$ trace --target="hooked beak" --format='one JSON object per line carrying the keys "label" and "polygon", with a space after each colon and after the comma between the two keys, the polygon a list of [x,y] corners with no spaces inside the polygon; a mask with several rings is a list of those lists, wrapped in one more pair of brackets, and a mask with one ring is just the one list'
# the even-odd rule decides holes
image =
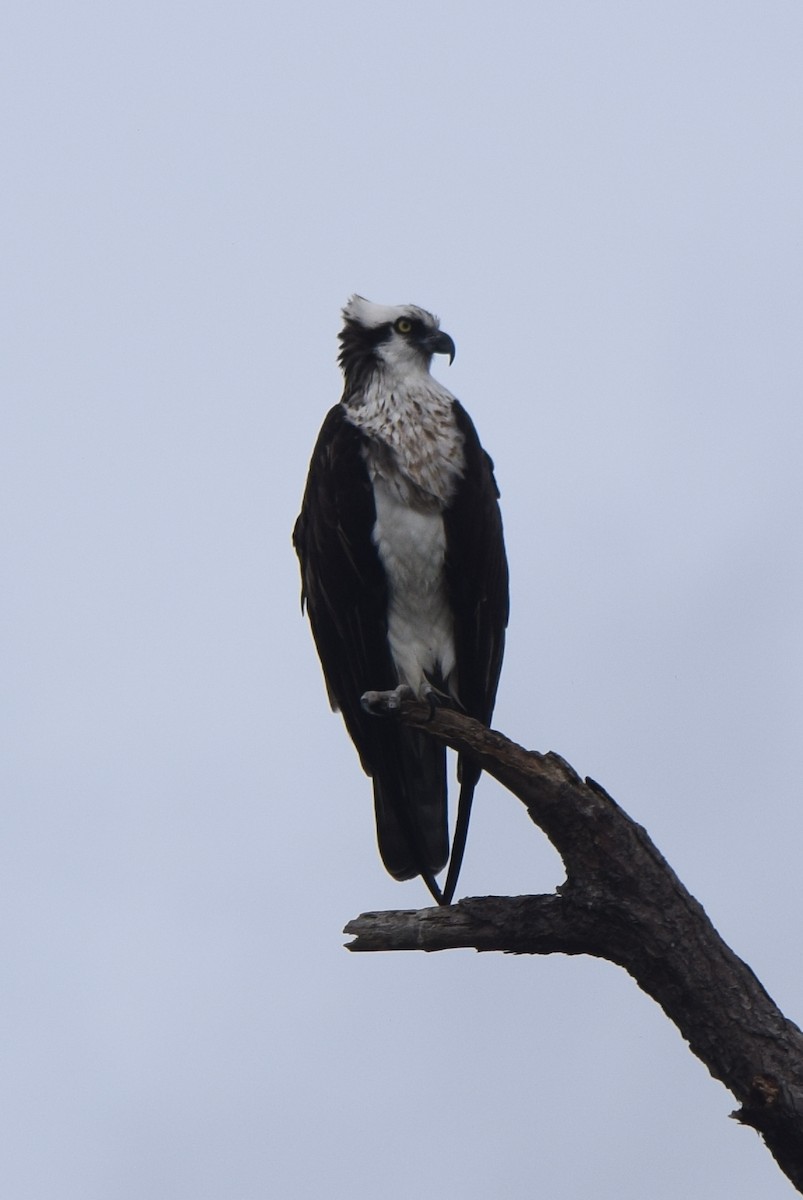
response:
{"label": "hooked beak", "polygon": [[455,346],[453,340],[447,333],[439,331],[425,339],[424,344],[425,348],[431,353],[436,354],[448,354],[450,365],[453,361],[456,353]]}

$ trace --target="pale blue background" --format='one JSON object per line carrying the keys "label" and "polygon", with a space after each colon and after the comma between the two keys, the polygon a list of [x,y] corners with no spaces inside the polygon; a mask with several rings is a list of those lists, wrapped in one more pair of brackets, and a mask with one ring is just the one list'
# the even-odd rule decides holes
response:
{"label": "pale blue background", "polygon": [[[30,2],[1,16],[3,315],[2,511],[4,520],[0,1055],[0,1174],[9,1200],[197,1200],[596,1197],[602,1200],[773,1200],[794,1194],[755,1135],[727,1119],[734,1105],[651,1001],[620,970],[599,961],[448,954],[349,957],[340,928],[363,909],[423,905],[424,887],[387,878],[375,852],[368,784],[325,694],[305,623],[289,539],[316,430],[340,390],[335,358],[340,305],[353,290],[384,303],[411,301],[436,310],[458,345],[455,366],[435,369],[468,407],[498,467],[512,570],[513,617],[495,724],[532,748],[558,750],[642,822],[725,936],[791,1017],[803,1018],[801,412],[803,297],[803,8],[794,0],[498,3]],[[562,879],[558,860],[509,794],[482,783],[461,886],[464,894],[549,891]]]}

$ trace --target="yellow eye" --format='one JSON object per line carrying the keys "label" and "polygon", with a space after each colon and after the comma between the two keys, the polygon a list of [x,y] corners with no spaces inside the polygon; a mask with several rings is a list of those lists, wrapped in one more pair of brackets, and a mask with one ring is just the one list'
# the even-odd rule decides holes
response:
{"label": "yellow eye", "polygon": [[406,318],[399,318],[395,324],[396,331],[402,334],[406,334],[410,333],[413,327],[413,324],[411,320]]}

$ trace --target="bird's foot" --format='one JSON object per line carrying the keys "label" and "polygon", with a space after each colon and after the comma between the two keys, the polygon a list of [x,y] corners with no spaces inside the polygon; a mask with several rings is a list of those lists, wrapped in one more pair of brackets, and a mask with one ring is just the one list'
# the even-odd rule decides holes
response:
{"label": "bird's foot", "polygon": [[407,684],[402,684],[392,690],[384,691],[367,691],[361,697],[362,708],[369,714],[379,716],[396,715],[399,711],[403,700],[415,698],[413,690]]}

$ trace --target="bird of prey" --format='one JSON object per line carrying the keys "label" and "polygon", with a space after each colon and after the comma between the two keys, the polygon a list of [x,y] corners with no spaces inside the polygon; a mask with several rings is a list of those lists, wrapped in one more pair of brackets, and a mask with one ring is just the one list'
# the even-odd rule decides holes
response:
{"label": "bird of prey", "polygon": [[302,590],[332,707],[341,712],[364,769],[373,781],[378,844],[386,870],[399,881],[420,875],[438,904],[450,904],[457,881],[479,767],[459,756],[460,795],[450,866],[442,889],[435,878],[449,861],[446,752],[432,737],[388,717],[407,695],[435,704],[449,704],[488,725],[490,721],[500,673],[508,614],[508,573],[493,465],[481,446],[470,417],[451,393],[429,374],[433,354],[455,355],[454,342],[431,313],[414,305],[383,306],[354,295],[344,306],[339,358],[344,377],[343,398],[326,416],[313,452],[302,507],[292,536],[301,566]]}

